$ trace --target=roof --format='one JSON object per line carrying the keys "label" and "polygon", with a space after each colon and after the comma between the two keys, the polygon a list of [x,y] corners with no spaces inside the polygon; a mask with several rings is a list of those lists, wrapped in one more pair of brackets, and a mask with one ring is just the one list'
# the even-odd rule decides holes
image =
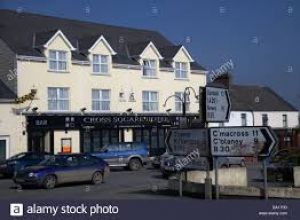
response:
{"label": "roof", "polygon": [[[73,53],[73,59],[86,61],[87,51],[96,41],[101,35],[106,39],[111,47],[118,55],[118,57],[113,59],[114,62],[120,62],[126,64],[139,64],[131,57],[144,50],[150,41],[158,48],[168,48],[177,47],[162,35],[155,31],[108,25],[90,22],[67,19],[28,13],[17,13],[16,11],[1,9],[0,12],[0,38],[5,41],[10,48],[18,55],[33,56],[43,57],[44,55],[40,50],[43,45],[60,29],[74,47],[78,47],[79,51],[77,54]],[[170,51],[164,49],[164,53],[169,53]],[[20,37],[20,33],[22,33],[22,37]]]}
{"label": "roof", "polygon": [[172,46],[168,46],[160,48],[159,49],[159,50],[163,57],[165,57],[167,59],[172,59],[177,53],[182,46],[183,45],[170,45]]}
{"label": "roof", "polygon": [[268,87],[262,86],[240,85],[231,85],[229,89],[230,97],[232,106],[231,107],[231,111],[297,111],[297,109],[289,103]]}
{"label": "roof", "polygon": [[12,91],[0,80],[0,99],[15,99],[16,97],[15,93]]}

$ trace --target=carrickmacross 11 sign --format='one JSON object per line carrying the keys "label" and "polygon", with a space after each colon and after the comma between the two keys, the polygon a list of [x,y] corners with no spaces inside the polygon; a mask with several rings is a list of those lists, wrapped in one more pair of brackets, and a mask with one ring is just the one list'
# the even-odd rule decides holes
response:
{"label": "carrickmacross 11 sign", "polygon": [[224,122],[229,120],[231,103],[230,102],[229,93],[228,89],[215,87],[211,87],[207,86],[205,91],[206,97],[206,121],[209,122]]}
{"label": "carrickmacross 11 sign", "polygon": [[210,128],[210,136],[211,154],[214,156],[269,156],[273,148],[277,145],[277,141],[276,137],[272,131],[269,127],[220,127],[216,128]]}

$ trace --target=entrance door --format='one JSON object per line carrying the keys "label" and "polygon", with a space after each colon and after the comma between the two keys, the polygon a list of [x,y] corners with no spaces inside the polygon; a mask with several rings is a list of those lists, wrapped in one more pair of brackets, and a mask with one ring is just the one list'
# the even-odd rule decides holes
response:
{"label": "entrance door", "polygon": [[0,162],[5,160],[7,159],[8,149],[7,151],[8,147],[8,138],[1,138],[0,136]]}
{"label": "entrance door", "polygon": [[32,132],[31,139],[32,140],[28,143],[32,145],[30,147],[30,151],[35,152],[44,152],[45,150],[45,146],[44,142],[45,133],[41,132]]}

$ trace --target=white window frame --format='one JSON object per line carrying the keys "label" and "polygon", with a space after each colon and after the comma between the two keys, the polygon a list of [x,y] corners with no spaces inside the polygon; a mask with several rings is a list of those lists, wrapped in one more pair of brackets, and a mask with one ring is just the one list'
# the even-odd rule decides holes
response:
{"label": "white window frame", "polygon": [[[143,62],[143,77],[148,78],[156,78],[157,76],[157,60],[153,59],[144,59]],[[153,65],[150,63],[153,62]],[[149,73],[151,74],[146,74]],[[146,65],[147,64],[149,65]]]}
{"label": "white window frame", "polygon": [[[110,111],[111,107],[111,90],[109,89],[92,89],[92,111]],[[109,108],[107,109],[103,109],[103,102],[108,102],[109,104]],[[103,94],[102,94],[104,91],[108,91],[108,97],[109,95],[108,99],[103,98]],[[93,96],[93,92],[95,92],[93,91],[98,92],[99,98],[100,99],[95,99]],[[99,103],[100,109],[95,109],[94,106],[94,102],[97,102],[98,105]]]}
{"label": "white window frame", "polygon": [[[48,68],[50,71],[59,72],[67,72],[68,70],[68,59],[67,55],[68,55],[67,51],[59,50],[49,50],[48,59]],[[65,69],[59,69],[60,65],[59,66],[60,61],[61,63],[65,63]],[[64,59],[60,59],[60,58],[59,54],[61,53],[65,54]],[[55,62],[55,69],[52,69],[51,66],[51,62]],[[50,54],[53,53],[51,52],[55,53],[55,58],[51,58]]]}
{"label": "white window frame", "polygon": [[[269,126],[269,119],[268,114],[262,114],[262,126]],[[268,123],[264,124],[264,118],[266,118],[266,122]]]}
{"label": "white window frame", "polygon": [[[175,62],[174,66],[175,72],[175,78],[178,79],[188,79],[188,63],[186,62]],[[186,69],[183,68],[184,65],[186,65]],[[178,69],[177,65],[178,63],[179,67]],[[179,77],[177,74],[179,71]]]}
{"label": "white window frame", "polygon": [[[185,99],[183,98],[184,92],[175,92],[175,112],[182,112],[183,103],[181,102]],[[186,94],[186,112],[189,112],[190,110],[190,101],[189,96],[190,95]],[[179,110],[177,107],[180,102],[180,106],[179,104],[180,107]],[[178,95],[181,99],[181,100],[177,97]]]}
{"label": "white window frame", "polygon": [[[48,97],[48,110],[51,111],[69,111],[70,109],[70,89],[67,87],[48,87],[47,93]],[[56,91],[56,98],[53,100],[54,99],[50,99],[49,94],[50,89],[55,89]],[[60,97],[62,88],[63,89],[67,90],[67,94],[68,96],[69,97],[65,98]],[[67,109],[59,109],[59,103],[62,102],[67,102]],[[50,105],[49,103],[50,101],[56,101],[56,109],[49,109]]]}
{"label": "white window frame", "polygon": [[[159,110],[159,92],[157,91],[142,91],[142,108],[144,112],[158,112]],[[147,100],[144,100],[144,93],[148,93],[147,98]],[[157,100],[153,100],[153,96],[151,95],[156,94]],[[144,109],[145,105],[145,104],[149,105],[149,110],[145,108]],[[153,108],[153,106],[151,107],[152,104],[156,104],[156,109]]]}
{"label": "white window frame", "polygon": [[[97,54],[93,54],[92,57],[92,70],[93,74],[105,75],[109,75],[109,55]],[[102,66],[105,65],[107,66],[107,71],[103,71]],[[94,65],[95,67],[95,65],[99,66],[99,71],[95,71]],[[103,62],[103,57],[106,57],[107,62]],[[97,57],[96,61],[95,62],[95,57]]]}
{"label": "white window frame", "polygon": [[287,114],[283,114],[282,116],[283,128],[287,128],[288,126],[288,115]]}
{"label": "white window frame", "polygon": [[247,126],[247,114],[245,113],[241,113],[241,126]]}

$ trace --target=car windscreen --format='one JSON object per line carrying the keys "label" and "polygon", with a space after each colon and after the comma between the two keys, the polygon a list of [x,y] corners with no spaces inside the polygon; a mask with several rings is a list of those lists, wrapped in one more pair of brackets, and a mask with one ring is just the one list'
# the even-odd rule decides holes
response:
{"label": "car windscreen", "polygon": [[65,157],[61,156],[54,156],[50,157],[44,160],[40,163],[40,165],[47,166],[67,166],[67,159]]}
{"label": "car windscreen", "polygon": [[26,155],[26,153],[19,153],[9,158],[9,160],[14,160],[24,158]]}

